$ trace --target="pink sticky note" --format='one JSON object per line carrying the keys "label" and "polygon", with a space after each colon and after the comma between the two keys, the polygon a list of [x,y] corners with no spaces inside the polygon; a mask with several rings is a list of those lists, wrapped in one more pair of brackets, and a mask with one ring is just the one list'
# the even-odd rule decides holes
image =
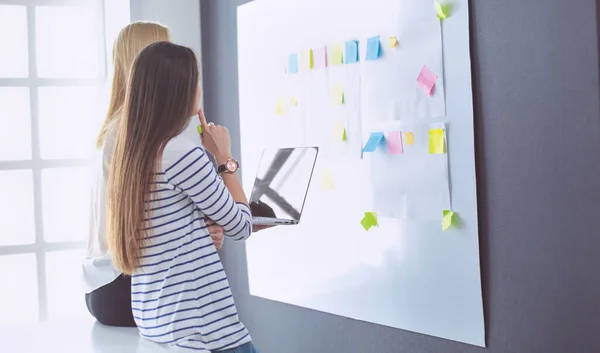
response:
{"label": "pink sticky note", "polygon": [[323,68],[327,67],[327,48],[325,47],[320,47],[322,48],[315,49],[313,50],[313,54],[314,68]]}
{"label": "pink sticky note", "polygon": [[401,131],[392,131],[388,133],[387,137],[388,153],[391,154],[403,154],[402,135]]}
{"label": "pink sticky note", "polygon": [[417,79],[417,85],[423,92],[429,96],[432,96],[434,92],[434,87],[438,76],[433,73],[427,66],[424,66],[419,75]]}

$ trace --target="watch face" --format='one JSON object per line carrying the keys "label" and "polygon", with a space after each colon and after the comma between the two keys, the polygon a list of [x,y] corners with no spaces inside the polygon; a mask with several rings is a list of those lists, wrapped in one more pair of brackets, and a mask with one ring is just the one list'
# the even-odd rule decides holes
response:
{"label": "watch face", "polygon": [[233,172],[237,171],[238,167],[238,165],[236,161],[234,160],[230,160],[226,162],[226,167],[228,171]]}

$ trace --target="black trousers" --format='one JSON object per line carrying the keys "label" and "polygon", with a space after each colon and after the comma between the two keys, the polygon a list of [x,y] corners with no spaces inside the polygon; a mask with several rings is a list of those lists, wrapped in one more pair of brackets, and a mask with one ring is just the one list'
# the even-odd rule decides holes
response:
{"label": "black trousers", "polygon": [[85,299],[87,307],[91,315],[97,319],[97,321],[105,325],[111,326],[136,327],[132,312],[131,301],[131,277],[122,275],[110,283],[91,292],[85,295]]}

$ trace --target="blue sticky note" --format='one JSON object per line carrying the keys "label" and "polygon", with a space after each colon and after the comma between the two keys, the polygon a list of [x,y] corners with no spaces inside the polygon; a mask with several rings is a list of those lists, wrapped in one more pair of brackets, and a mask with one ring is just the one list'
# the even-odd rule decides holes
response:
{"label": "blue sticky note", "polygon": [[348,64],[355,63],[359,61],[358,50],[358,41],[347,41],[345,44],[345,58],[346,62],[344,63]]}
{"label": "blue sticky note", "polygon": [[288,57],[287,72],[290,74],[294,74],[298,72],[298,55],[294,53],[295,54],[289,54]]}
{"label": "blue sticky note", "polygon": [[367,49],[366,60],[375,60],[379,58],[380,56],[380,36],[374,36],[376,37],[372,37],[367,40]]}
{"label": "blue sticky note", "polygon": [[372,132],[368,140],[363,149],[363,152],[375,152],[377,148],[381,145],[384,139],[384,133],[380,132]]}

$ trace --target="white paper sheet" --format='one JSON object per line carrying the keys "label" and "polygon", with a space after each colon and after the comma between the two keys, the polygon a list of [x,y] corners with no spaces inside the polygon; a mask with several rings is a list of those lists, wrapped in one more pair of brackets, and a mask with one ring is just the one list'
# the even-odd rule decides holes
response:
{"label": "white paper sheet", "polygon": [[[440,128],[446,130],[443,123],[425,124],[412,124],[388,123],[386,127],[380,128],[379,131],[386,132],[400,130],[403,134],[403,153],[395,155],[388,154],[385,142],[377,152],[368,154],[370,163],[373,193],[373,200],[378,216],[384,218],[397,218],[415,220],[441,220],[443,210],[451,208],[448,175],[448,154],[429,154],[429,129]],[[405,132],[412,132],[415,138],[413,145],[408,145],[405,136]]]}

